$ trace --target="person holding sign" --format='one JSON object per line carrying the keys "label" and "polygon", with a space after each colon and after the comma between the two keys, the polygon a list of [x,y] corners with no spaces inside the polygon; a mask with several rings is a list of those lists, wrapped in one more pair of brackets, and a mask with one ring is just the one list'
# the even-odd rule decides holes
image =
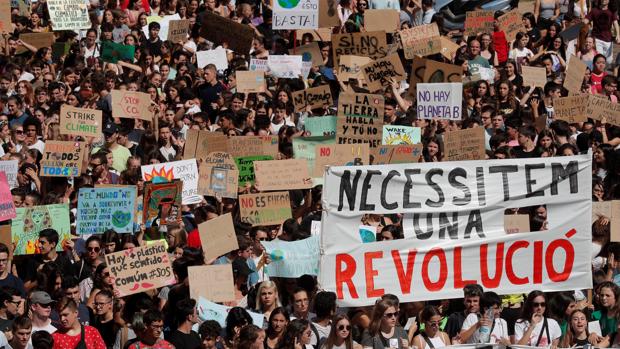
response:
{"label": "person holding sign", "polygon": [[557,347],[561,334],[561,329],[556,320],[547,317],[546,296],[542,291],[535,290],[529,293],[527,298],[524,303],[521,318],[515,323],[515,343],[519,345],[525,345],[539,347]]}

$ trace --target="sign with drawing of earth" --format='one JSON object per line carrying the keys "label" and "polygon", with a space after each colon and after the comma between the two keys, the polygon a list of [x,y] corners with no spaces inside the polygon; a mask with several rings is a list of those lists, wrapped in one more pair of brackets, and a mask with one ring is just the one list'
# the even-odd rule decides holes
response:
{"label": "sign with drawing of earth", "polygon": [[278,0],[274,2],[274,7],[272,29],[318,29],[318,23],[319,19],[318,10],[318,0]]}

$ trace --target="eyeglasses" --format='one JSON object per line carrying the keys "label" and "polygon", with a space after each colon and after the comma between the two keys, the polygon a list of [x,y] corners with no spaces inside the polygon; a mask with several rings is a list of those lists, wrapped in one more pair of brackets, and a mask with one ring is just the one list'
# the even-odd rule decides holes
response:
{"label": "eyeglasses", "polygon": [[100,250],[100,247],[87,247],[87,250],[90,252],[97,252],[97,254]]}
{"label": "eyeglasses", "polygon": [[345,331],[349,331],[351,330],[351,326],[349,325],[340,325],[339,327],[338,325],[338,330],[340,331],[347,330]]}
{"label": "eyeglasses", "polygon": [[11,301],[6,301],[13,304],[17,306],[18,306],[22,303],[21,299],[20,301],[16,301],[10,300]]}
{"label": "eyeglasses", "polygon": [[19,135],[24,134],[24,131],[22,130],[14,130],[14,133]]}
{"label": "eyeglasses", "polygon": [[546,307],[546,303],[544,302],[533,302],[533,304],[534,308],[539,307]]}
{"label": "eyeglasses", "polygon": [[427,322],[429,326],[439,326],[440,324],[440,322],[438,321],[429,321]]}
{"label": "eyeglasses", "polygon": [[392,312],[394,313],[386,313],[383,315],[386,319],[387,318],[397,317],[398,313],[396,312]]}
{"label": "eyeglasses", "polygon": [[93,169],[98,167],[98,166],[102,165],[101,163],[97,163],[97,164],[90,163],[89,165],[92,167],[93,167]]}
{"label": "eyeglasses", "polygon": [[110,272],[109,272],[102,273],[102,276],[105,277],[110,277],[111,273],[110,275]]}

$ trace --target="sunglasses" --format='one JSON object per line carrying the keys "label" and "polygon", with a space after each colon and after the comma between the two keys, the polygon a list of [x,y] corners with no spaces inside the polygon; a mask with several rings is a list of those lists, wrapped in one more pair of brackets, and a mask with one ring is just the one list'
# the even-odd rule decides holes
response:
{"label": "sunglasses", "polygon": [[347,330],[345,331],[349,331],[351,330],[351,326],[349,325],[340,325],[339,327],[338,325],[338,330],[340,331]]}
{"label": "sunglasses", "polygon": [[98,252],[100,251],[100,247],[87,247],[87,250],[90,252]]}
{"label": "sunglasses", "polygon": [[533,306],[536,307],[546,307],[546,303],[544,302],[533,302]]}
{"label": "sunglasses", "polygon": [[14,133],[17,134],[21,134],[19,135],[24,134],[24,131],[22,130],[15,130]]}
{"label": "sunglasses", "polygon": [[397,317],[398,313],[396,312],[392,312],[394,313],[386,313],[383,315],[386,319],[387,318]]}

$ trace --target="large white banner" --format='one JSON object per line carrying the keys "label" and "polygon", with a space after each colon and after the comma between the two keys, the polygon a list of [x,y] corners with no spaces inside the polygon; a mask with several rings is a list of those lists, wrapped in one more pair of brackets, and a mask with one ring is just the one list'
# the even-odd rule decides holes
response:
{"label": "large white banner", "polygon": [[[324,178],[320,273],[319,280],[322,287],[336,292],[339,302],[344,305],[356,306],[373,304],[377,298],[386,293],[395,294],[404,302],[462,297],[463,285],[474,282],[500,294],[526,293],[532,290],[556,291],[588,288],[592,286],[590,266],[591,222],[591,155],[569,157],[450,162],[327,168]],[[504,211],[509,208],[521,208],[546,204],[549,230],[527,233],[507,234],[504,230]],[[369,243],[360,229],[363,214],[403,214],[404,239]]]}

